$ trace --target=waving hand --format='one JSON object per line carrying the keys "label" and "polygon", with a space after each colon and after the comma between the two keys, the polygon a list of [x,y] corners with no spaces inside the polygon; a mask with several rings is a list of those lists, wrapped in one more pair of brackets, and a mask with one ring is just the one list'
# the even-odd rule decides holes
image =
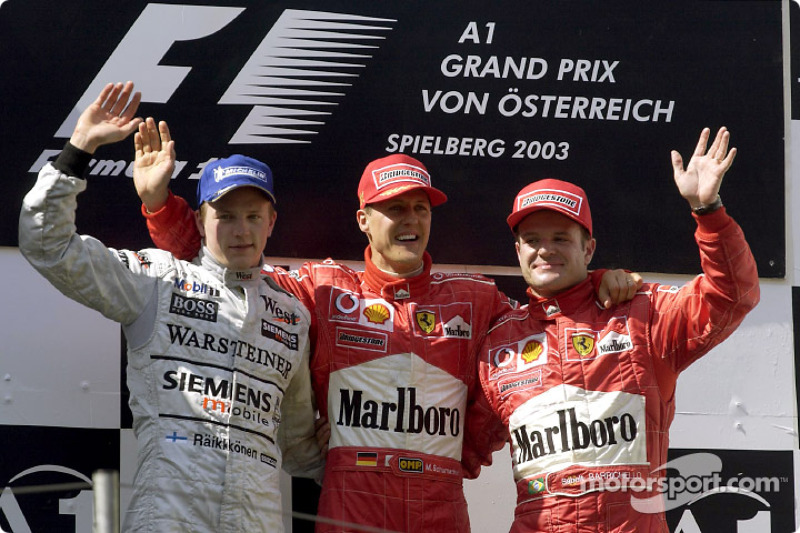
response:
{"label": "waving hand", "polygon": [[708,127],[702,130],[698,143],[688,164],[684,170],[682,156],[676,150],[671,152],[672,162],[675,182],[681,194],[690,204],[692,208],[710,205],[716,202],[723,177],[731,166],[737,152],[735,148],[728,149],[730,134],[726,128],[722,127],[718,132],[710,148],[706,149],[710,133]]}
{"label": "waving hand", "polygon": [[109,83],[101,91],[98,97],[80,116],[70,139],[71,144],[89,153],[94,153],[99,146],[116,142],[122,140],[135,131],[142,119],[134,117],[141,99],[141,93],[137,92],[132,94],[134,84],[129,81],[124,84],[120,82],[115,84]]}
{"label": "waving hand", "polygon": [[153,212],[163,207],[167,200],[169,182],[175,167],[176,153],[167,123],[163,121],[159,122],[157,127],[153,117],[149,117],[139,125],[139,130],[134,137],[135,156],[134,169],[134,185],[147,210]]}

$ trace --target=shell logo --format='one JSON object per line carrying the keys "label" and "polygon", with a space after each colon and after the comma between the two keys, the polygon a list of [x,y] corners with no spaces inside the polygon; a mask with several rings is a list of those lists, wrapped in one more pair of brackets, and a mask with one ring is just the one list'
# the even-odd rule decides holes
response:
{"label": "shell logo", "polygon": [[390,316],[389,309],[385,305],[381,304],[372,304],[364,310],[363,314],[368,321],[372,323],[378,324],[382,324],[388,320]]}
{"label": "shell logo", "polygon": [[538,360],[543,351],[543,348],[541,343],[537,341],[529,341],[524,347],[521,353],[521,356],[525,363],[531,363]]}

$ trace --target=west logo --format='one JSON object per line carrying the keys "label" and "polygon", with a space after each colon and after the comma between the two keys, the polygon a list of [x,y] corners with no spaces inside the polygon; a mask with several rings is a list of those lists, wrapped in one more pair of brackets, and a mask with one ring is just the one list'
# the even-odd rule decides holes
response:
{"label": "west logo", "polygon": [[558,419],[557,424],[532,431],[528,430],[525,424],[513,430],[513,436],[517,449],[517,463],[522,464],[544,456],[586,449],[592,446],[596,448],[610,447],[623,442],[630,443],[636,439],[638,429],[634,417],[629,413],[624,413],[586,422],[577,419],[575,408],[557,410],[556,414]]}
{"label": "west logo", "polygon": [[416,387],[398,387],[396,401],[390,402],[364,399],[364,391],[340,389],[340,407],[337,425],[358,428],[397,432],[447,436],[458,436],[460,432],[460,409],[440,406],[424,406],[416,403]]}
{"label": "west logo", "polygon": [[287,312],[276,303],[272,298],[262,295],[261,297],[264,302],[266,311],[271,313],[278,321],[283,322],[289,325],[297,325],[300,321],[300,317],[296,314],[292,312]]}

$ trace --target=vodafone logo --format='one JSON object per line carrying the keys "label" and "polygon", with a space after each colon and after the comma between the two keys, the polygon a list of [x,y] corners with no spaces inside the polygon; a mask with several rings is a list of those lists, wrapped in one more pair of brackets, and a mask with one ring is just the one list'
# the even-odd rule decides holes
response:
{"label": "vodafone logo", "polygon": [[[219,105],[251,106],[251,111],[229,141],[230,144],[266,144],[305,143],[332,114],[331,109],[345,96],[347,90],[385,36],[396,20],[327,12],[286,9],[269,29],[259,45],[219,99]],[[142,94],[143,102],[166,103],[191,71],[191,65],[165,65],[161,61],[175,42],[203,39],[221,30],[245,12],[245,7],[174,5],[152,3],[147,5],[55,133],[55,137],[69,137],[80,114],[93,100],[108,81],[133,80]]]}

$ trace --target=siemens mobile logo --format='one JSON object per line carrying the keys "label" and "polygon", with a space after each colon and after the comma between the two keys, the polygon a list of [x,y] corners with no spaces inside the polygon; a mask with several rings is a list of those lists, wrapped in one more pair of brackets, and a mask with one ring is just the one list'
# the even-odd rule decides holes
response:
{"label": "siemens mobile logo", "polygon": [[[251,106],[251,111],[229,141],[230,144],[266,144],[311,143],[308,139],[331,116],[330,107],[335,106],[369,59],[396,20],[318,11],[285,9],[219,100],[217,104]],[[191,71],[191,66],[160,64],[174,42],[198,40],[218,32],[244,12],[245,8],[221,6],[171,5],[152,3],[147,5],[56,132],[55,137],[69,137],[80,114],[95,98],[105,84],[115,80],[134,80],[143,97],[142,102],[166,103]]]}

